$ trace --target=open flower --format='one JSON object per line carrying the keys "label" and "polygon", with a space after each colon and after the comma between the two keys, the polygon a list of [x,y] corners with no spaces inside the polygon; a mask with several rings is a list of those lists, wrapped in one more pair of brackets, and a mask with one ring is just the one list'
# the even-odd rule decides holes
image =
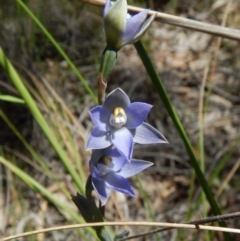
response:
{"label": "open flower", "polygon": [[153,21],[156,15],[153,15],[146,20],[147,16],[148,10],[145,10],[131,17],[127,12],[127,0],[118,0],[113,6],[110,0],[107,0],[104,9],[103,15],[104,21],[103,20],[104,27],[104,31],[106,36],[107,46],[114,49],[119,50],[122,46],[133,43],[139,40],[140,38],[145,32]]}
{"label": "open flower", "polygon": [[144,122],[144,120],[153,106],[142,102],[135,102],[131,103],[129,98],[125,92],[121,89],[117,88],[110,93],[105,100],[102,106],[97,106],[90,110],[90,116],[96,127],[92,131],[89,136],[87,144],[87,149],[102,149],[114,145],[123,157],[130,161],[133,149],[133,143],[145,144],[160,143],[168,143],[165,138],[160,132],[150,125]]}
{"label": "open flower", "polygon": [[118,152],[116,148],[109,148],[98,150],[94,150],[89,164],[90,168],[90,172],[92,184],[98,195],[101,201],[101,205],[105,205],[110,195],[111,190],[117,191],[131,196],[135,196],[135,192],[130,184],[126,179],[136,174],[153,165],[154,164],[143,160],[132,159],[130,163]]}

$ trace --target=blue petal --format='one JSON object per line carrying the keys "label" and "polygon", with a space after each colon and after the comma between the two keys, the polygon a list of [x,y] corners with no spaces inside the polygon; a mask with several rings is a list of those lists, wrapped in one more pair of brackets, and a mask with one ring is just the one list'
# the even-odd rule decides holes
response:
{"label": "blue petal", "polygon": [[132,155],[133,147],[133,138],[132,134],[127,128],[123,127],[119,128],[121,129],[117,129],[112,132],[112,136],[111,138],[112,142],[115,146],[121,155],[127,159],[129,162],[130,160]]}
{"label": "blue petal", "polygon": [[113,173],[108,173],[104,178],[105,183],[106,181],[106,186],[110,189],[114,190],[115,191],[121,192],[128,195],[133,196],[135,196],[135,193],[133,189],[127,180],[121,176],[117,174]]}
{"label": "blue petal", "polygon": [[128,161],[127,159],[120,154],[116,148],[112,148],[111,150],[107,152],[107,156],[108,155],[112,157],[112,165],[113,163],[112,171],[114,172],[118,172]]}
{"label": "blue petal", "polygon": [[146,31],[150,26],[151,24],[154,20],[157,15],[157,13],[154,14],[145,21],[144,24],[139,32],[135,35],[133,39],[128,41],[124,43],[122,43],[122,46],[128,44],[134,43],[140,39],[141,37]]}
{"label": "blue petal", "polygon": [[87,144],[86,148],[89,149],[100,149],[105,148],[111,145],[111,142],[107,132],[106,132],[99,130],[97,127],[93,129],[88,138]]}
{"label": "blue petal", "polygon": [[104,107],[111,113],[113,113],[113,110],[117,107],[122,107],[124,109],[130,104],[130,100],[126,93],[121,89],[120,88],[116,88],[118,89],[113,90],[107,97],[103,104]]}
{"label": "blue petal", "polygon": [[126,25],[122,39],[122,42],[127,42],[134,38],[140,31],[147,17],[148,10],[146,9],[128,19]]}
{"label": "blue petal", "polygon": [[91,161],[93,160],[90,160],[89,165],[90,173],[92,177],[98,180],[101,180],[99,172],[96,167],[95,167],[93,162]]}
{"label": "blue petal", "polygon": [[124,126],[130,129],[133,129],[142,124],[145,119],[150,111],[152,107],[153,106],[146,103],[138,102],[133,102],[135,103],[131,103],[125,110],[125,112],[127,116],[127,122]]}
{"label": "blue petal", "polygon": [[92,178],[92,184],[98,195],[101,201],[101,205],[104,206],[106,203],[110,195],[110,191],[106,186],[104,181],[102,180],[100,181],[94,178]]}
{"label": "blue petal", "polygon": [[111,128],[111,126],[109,122],[110,116],[111,115],[108,110],[104,107],[100,106],[97,106],[95,107],[89,111],[90,116],[96,127],[98,127],[99,130],[104,131],[109,131]]}
{"label": "blue petal", "polygon": [[110,147],[103,149],[96,149],[92,151],[91,159],[90,162],[95,166],[97,165],[99,160],[102,156],[107,155],[106,153],[112,148]]}
{"label": "blue petal", "polygon": [[156,129],[150,125],[144,122],[142,124],[135,129],[135,134],[134,132],[133,139],[134,143],[145,144],[162,143],[168,143],[165,137]]}
{"label": "blue petal", "polygon": [[107,0],[103,11],[103,17],[104,17],[112,5],[110,0]]}
{"label": "blue petal", "polygon": [[119,173],[119,175],[120,175],[125,178],[130,178],[128,177],[134,176],[134,175],[139,173],[145,169],[153,165],[153,163],[146,161],[142,160],[132,159],[130,163],[125,164]]}

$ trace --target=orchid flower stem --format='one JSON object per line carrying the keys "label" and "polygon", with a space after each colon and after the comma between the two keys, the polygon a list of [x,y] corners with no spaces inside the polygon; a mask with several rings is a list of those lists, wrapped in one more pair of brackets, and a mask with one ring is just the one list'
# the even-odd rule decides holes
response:
{"label": "orchid flower stem", "polygon": [[102,105],[105,99],[105,95],[107,84],[107,82],[104,82],[102,73],[100,71],[98,79],[98,105]]}
{"label": "orchid flower stem", "polygon": [[[134,45],[147,71],[154,86],[155,86],[158,93],[169,114],[173,121],[185,145],[188,154],[190,159],[190,162],[195,171],[201,185],[211,207],[214,215],[220,215],[221,213],[219,208],[213,196],[209,186],[205,178],[203,173],[200,168],[197,160],[193,151],[190,141],[174,108],[170,100],[161,80],[154,67],[141,41],[137,41]],[[232,240],[230,234],[225,234],[225,240]],[[224,227],[226,226],[225,222],[220,222],[220,225]]]}
{"label": "orchid flower stem", "polygon": [[117,50],[113,50],[106,47],[102,55],[100,68],[99,72],[98,83],[98,104],[101,106],[105,99],[105,95],[107,84],[107,79],[110,73],[111,73],[116,61],[117,57]]}

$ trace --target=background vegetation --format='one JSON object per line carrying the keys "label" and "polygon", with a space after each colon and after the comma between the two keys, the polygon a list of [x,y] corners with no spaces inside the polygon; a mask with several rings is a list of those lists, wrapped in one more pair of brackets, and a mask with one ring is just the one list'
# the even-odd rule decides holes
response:
{"label": "background vegetation", "polygon": [[[72,62],[68,62],[37,25],[18,1],[1,0],[0,15],[0,46],[20,76],[14,83],[5,68],[0,68],[0,124],[1,128],[0,139],[1,150],[0,165],[0,221],[0,236],[6,236],[25,231],[71,223],[80,223],[82,219],[72,201],[70,195],[76,194],[77,190],[82,192],[88,175],[88,164],[90,153],[85,151],[86,137],[93,126],[89,118],[88,112],[96,103],[94,98],[97,88],[97,78],[100,58],[105,45],[102,27],[102,9],[77,1],[55,0],[45,1],[33,0],[24,2],[53,37]],[[164,24],[155,22],[142,40],[150,56],[191,141],[192,146],[223,214],[238,211],[239,196],[239,177],[240,153],[239,149],[240,117],[240,89],[239,60],[240,50],[238,42],[214,37],[209,35]],[[137,146],[134,154],[136,158],[152,161],[156,165],[130,181],[139,195],[135,199],[114,193],[106,207],[106,220],[148,220],[178,222],[184,222],[212,215],[209,205],[202,194],[202,190],[190,164],[189,159],[182,140],[157,93],[152,85],[134,46],[126,46],[119,53],[118,60],[108,84],[108,92],[119,86],[128,93],[132,101],[143,101],[155,105],[147,120],[160,130],[169,141],[169,145]],[[156,1],[130,1],[128,3],[189,18],[220,25],[226,16],[226,26],[239,29],[240,25],[239,9],[240,5],[236,0],[227,8],[228,1],[191,1],[187,0]],[[174,230],[144,240],[223,240],[222,234],[191,231],[180,231]],[[24,240],[79,240],[94,240],[94,232],[90,229],[81,233],[77,230],[42,234]],[[240,227],[239,220],[229,221],[228,225],[236,228]],[[132,229],[132,234],[147,231],[142,229]]]}

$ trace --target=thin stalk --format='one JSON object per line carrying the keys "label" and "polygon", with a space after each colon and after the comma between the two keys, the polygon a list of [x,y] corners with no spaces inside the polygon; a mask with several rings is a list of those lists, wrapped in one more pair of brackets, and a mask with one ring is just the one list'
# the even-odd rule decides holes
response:
{"label": "thin stalk", "polygon": [[[240,141],[240,137],[238,137],[238,138],[235,142],[230,148],[230,149],[218,163],[217,165],[212,172],[209,179],[208,180],[209,185],[212,185],[213,181],[218,177],[220,172],[222,171],[227,162],[233,154],[236,149],[238,148]],[[196,211],[201,204],[201,196],[198,196],[198,197],[194,203],[194,206],[191,210],[189,207],[188,211],[189,209],[187,216],[186,221],[189,221],[191,217]]]}
{"label": "thin stalk", "polygon": [[[205,161],[204,142],[204,107],[203,109],[204,101],[204,92],[209,69],[207,66],[204,71],[204,75],[202,81],[201,88],[200,88],[199,107],[199,141],[200,161],[200,167],[203,173],[205,173]],[[201,193],[202,207],[202,212],[203,216],[207,216],[208,205],[206,202],[206,197],[204,193],[204,192]],[[210,235],[208,231],[206,229],[205,233],[204,238],[205,236],[206,241],[209,241],[210,239]]]}
{"label": "thin stalk", "polygon": [[[159,76],[158,75],[145,49],[140,40],[134,44],[137,51],[150,77],[152,82],[156,88],[157,91],[160,97],[176,127],[183,141],[188,154],[190,159],[190,162],[195,171],[197,176],[200,183],[211,207],[214,215],[220,215],[221,213],[219,208],[214,198],[206,180],[198,164],[197,158],[196,158],[194,153],[189,139],[172,104],[164,87]],[[230,235],[225,235],[226,240],[231,240]],[[225,222],[221,222],[219,225],[226,226]]]}

